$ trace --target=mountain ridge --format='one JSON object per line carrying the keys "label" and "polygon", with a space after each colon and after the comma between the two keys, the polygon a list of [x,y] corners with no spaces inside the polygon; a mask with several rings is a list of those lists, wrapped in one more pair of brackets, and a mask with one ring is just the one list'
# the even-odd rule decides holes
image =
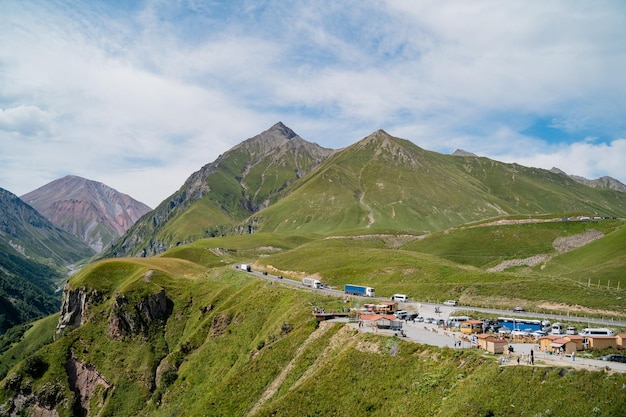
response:
{"label": "mountain ridge", "polygon": [[[474,221],[510,215],[579,212],[626,217],[626,195],[612,190],[589,188],[568,177],[545,170],[504,163],[467,153],[461,157],[428,151],[405,139],[395,137],[380,129],[349,146],[338,150],[327,149],[303,140],[292,130],[279,122],[266,131],[235,146],[190,176],[181,189],[161,204],[153,214],[137,223],[105,256],[147,256],[157,254],[177,245],[205,237],[257,232],[324,233],[384,230],[436,231]],[[302,170],[297,167],[300,158],[304,161]]]}
{"label": "mountain ridge", "polygon": [[186,180],[179,190],[163,201],[155,210],[139,221],[118,241],[101,256],[114,257],[134,255],[143,256],[158,254],[173,246],[203,237],[220,235],[233,228],[252,214],[269,205],[286,186],[299,178],[323,161],[334,151],[304,140],[280,121],[267,130],[238,144],[221,155],[214,161],[203,166]]}

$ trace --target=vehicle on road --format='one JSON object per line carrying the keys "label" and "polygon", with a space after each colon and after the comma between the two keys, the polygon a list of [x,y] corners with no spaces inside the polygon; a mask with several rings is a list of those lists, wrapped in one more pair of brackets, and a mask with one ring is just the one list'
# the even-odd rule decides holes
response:
{"label": "vehicle on road", "polygon": [[526,310],[522,307],[516,307],[511,310],[514,312],[525,312]]}
{"label": "vehicle on road", "polygon": [[395,294],[391,297],[391,301],[400,302],[408,302],[408,296],[405,294]]}
{"label": "vehicle on road", "polygon": [[374,288],[364,286],[348,284],[345,284],[344,289],[345,294],[349,294],[362,296],[369,297],[375,297],[375,292]]}
{"label": "vehicle on road", "polygon": [[600,359],[606,361],[618,362],[622,363],[626,363],[626,357],[625,355],[617,354],[609,354],[601,357]]}
{"label": "vehicle on road", "polygon": [[241,264],[239,268],[244,271],[251,272],[251,266],[248,264]]}
{"label": "vehicle on road", "polygon": [[457,304],[458,304],[456,300],[448,300],[443,303],[443,304],[447,306],[457,306]]}
{"label": "vehicle on road", "polygon": [[322,284],[319,280],[312,278],[308,278],[308,277],[302,279],[302,284],[311,288],[318,289],[318,288],[322,288]]}

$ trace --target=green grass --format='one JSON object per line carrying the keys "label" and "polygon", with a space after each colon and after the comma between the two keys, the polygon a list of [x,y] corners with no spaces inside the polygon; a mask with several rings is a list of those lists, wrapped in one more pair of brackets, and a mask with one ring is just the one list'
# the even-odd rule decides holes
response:
{"label": "green grass", "polygon": [[555,238],[570,236],[583,233],[588,230],[597,230],[606,234],[610,234],[618,228],[623,228],[623,222],[616,220],[607,220],[592,222],[556,222],[474,227],[466,227],[453,230],[445,233],[441,232],[429,236],[424,239],[414,241],[404,246],[404,249],[433,254],[458,263],[484,268],[492,266],[506,259],[521,259],[540,254],[558,254],[553,245]]}
{"label": "green grass", "polygon": [[[383,416],[424,415],[486,415],[490,410],[497,415],[516,415],[518,409],[542,414],[548,409],[556,410],[554,397],[564,395],[570,399],[564,409],[572,415],[580,415],[597,406],[604,415],[620,415],[624,406],[622,384],[626,384],[626,375],[584,371],[568,372],[550,368],[511,367],[500,369],[493,357],[478,352],[436,348],[387,337],[361,333],[335,324],[295,355],[318,326],[310,313],[312,305],[330,309],[341,309],[345,304],[316,292],[300,291],[253,277],[229,267],[207,268],[193,265],[184,258],[125,259],[99,262],[73,278],[72,286],[93,285],[109,294],[120,293],[137,304],[148,295],[163,289],[172,305],[172,313],[165,324],[153,326],[147,336],[128,336],[119,341],[108,337],[113,297],[89,308],[89,322],[37,351],[49,367],[41,378],[23,377],[21,383],[37,393],[52,385],[61,387],[63,395],[71,397],[63,364],[71,353],[78,360],[91,364],[117,388],[110,392],[99,391],[92,401],[92,413],[108,416],[162,416],[245,415],[255,406],[265,391],[289,363],[293,365],[272,397],[260,407],[257,416],[326,415],[378,415]],[[369,260],[363,271],[389,261],[407,267],[419,260],[435,270],[437,258],[408,251],[383,249],[384,242],[364,239],[347,260],[353,269]],[[340,239],[305,244],[307,259],[317,252],[326,257],[326,251],[351,248]],[[459,267],[450,264],[438,271],[442,276],[455,277],[460,282],[472,283],[474,279],[458,272]],[[172,374],[166,385],[156,385],[155,375],[158,364],[169,364]],[[435,288],[443,285],[436,277],[427,276],[420,285]],[[70,401],[56,406],[61,416],[71,415]],[[0,397],[4,402],[15,390],[0,386]],[[43,338],[27,332],[23,342]],[[54,320],[33,327],[53,329]],[[18,363],[8,376],[20,374]],[[292,256],[293,249],[280,254]],[[512,402],[516,410],[509,409]]]}

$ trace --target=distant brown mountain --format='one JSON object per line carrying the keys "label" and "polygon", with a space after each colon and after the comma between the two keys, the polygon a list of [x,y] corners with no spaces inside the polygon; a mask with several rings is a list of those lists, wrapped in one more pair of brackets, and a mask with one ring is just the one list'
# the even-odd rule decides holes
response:
{"label": "distant brown mountain", "polygon": [[58,179],[20,197],[24,201],[57,226],[79,237],[94,250],[98,252],[120,236],[134,224],[140,217],[152,209],[148,206],[104,184],[76,176],[70,175]]}

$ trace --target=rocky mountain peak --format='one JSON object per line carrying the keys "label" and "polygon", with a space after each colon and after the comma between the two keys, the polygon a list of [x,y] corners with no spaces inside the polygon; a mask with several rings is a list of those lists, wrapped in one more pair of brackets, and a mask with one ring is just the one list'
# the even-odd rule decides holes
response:
{"label": "rocky mountain peak", "polygon": [[148,206],[102,183],[71,175],[66,175],[22,196],[22,200],[29,204],[58,227],[79,237],[97,252],[101,251],[104,247],[120,236],[127,230],[143,215],[152,209]]}
{"label": "rocky mountain peak", "polygon": [[476,157],[477,155],[471,152],[460,149],[456,149],[452,154],[454,156],[472,157]]}
{"label": "rocky mountain peak", "polygon": [[569,175],[557,167],[554,167],[549,170],[554,173],[563,175],[567,176],[577,182],[594,188],[602,188],[611,189],[619,191],[626,192],[626,185],[622,183],[618,180],[614,178],[607,176],[603,176],[599,178],[595,179],[588,179],[584,177],[575,175]]}

